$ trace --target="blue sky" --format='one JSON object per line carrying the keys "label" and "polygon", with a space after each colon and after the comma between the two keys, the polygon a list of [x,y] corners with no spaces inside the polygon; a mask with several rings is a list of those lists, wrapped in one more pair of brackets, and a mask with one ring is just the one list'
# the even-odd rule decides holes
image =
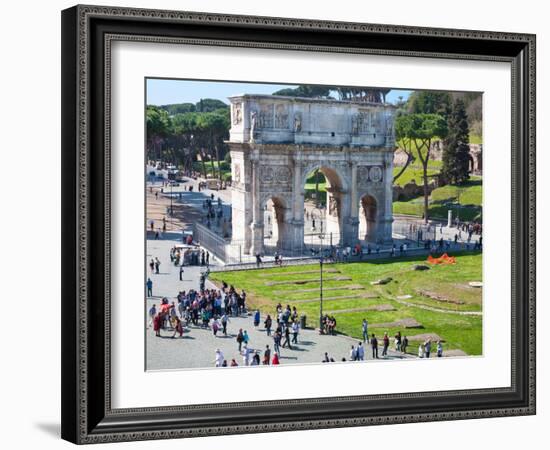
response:
{"label": "blue sky", "polygon": [[[150,105],[162,105],[180,103],[196,103],[202,98],[213,98],[228,103],[227,97],[238,94],[246,93],[249,94],[271,94],[276,91],[285,88],[297,86],[291,85],[229,82],[205,81],[170,80],[158,79],[147,79],[147,97],[146,102]],[[409,95],[411,90],[391,90],[385,99],[392,104],[402,95],[405,100]]]}

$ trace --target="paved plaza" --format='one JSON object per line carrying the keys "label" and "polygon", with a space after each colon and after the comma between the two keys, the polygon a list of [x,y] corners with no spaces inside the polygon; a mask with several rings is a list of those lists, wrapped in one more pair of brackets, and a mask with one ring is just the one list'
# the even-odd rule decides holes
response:
{"label": "paved plaza", "polygon": [[[243,360],[238,351],[236,336],[240,328],[247,331],[250,337],[249,348],[260,351],[262,356],[267,344],[273,352],[273,339],[267,336],[263,324],[264,317],[262,317],[258,328],[254,327],[252,317],[244,315],[240,317],[230,317],[227,338],[220,333],[215,337],[210,329],[204,329],[192,325],[184,332],[183,337],[172,338],[173,332],[169,329],[161,331],[162,337],[156,337],[151,326],[146,331],[146,347],[147,369],[154,370],[214,367],[215,349],[220,349],[229,363],[233,357],[241,367]],[[147,240],[147,260],[158,257],[161,262],[159,274],[147,273],[153,282],[153,297],[147,299],[146,311],[154,304],[159,305],[162,297],[166,297],[171,301],[175,301],[175,297],[179,291],[193,289],[198,290],[200,274],[207,268],[198,266],[185,266],[181,282],[179,278],[179,268],[170,263],[169,252],[171,247],[179,241],[168,239],[153,240]],[[281,349],[280,364],[299,363],[320,363],[324,357],[325,352],[336,361],[349,360],[351,345],[357,346],[358,341],[342,335],[331,336],[319,334],[317,329],[304,329],[299,332],[298,345],[293,345],[291,349],[285,348]],[[390,351],[387,359],[398,359],[405,358],[401,354]],[[365,353],[367,360],[372,360],[371,349],[367,347]],[[311,317],[308,321],[308,326],[316,325],[317,318]],[[214,288],[213,284],[207,281],[207,287]]]}

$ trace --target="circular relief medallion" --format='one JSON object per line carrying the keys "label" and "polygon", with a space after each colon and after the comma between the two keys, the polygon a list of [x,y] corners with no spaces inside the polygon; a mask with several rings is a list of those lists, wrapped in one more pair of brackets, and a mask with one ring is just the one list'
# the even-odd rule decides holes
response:
{"label": "circular relief medallion", "polygon": [[374,182],[378,182],[382,180],[382,169],[378,166],[374,166],[370,168],[369,173],[370,180]]}
{"label": "circular relief medallion", "polygon": [[260,176],[263,182],[272,182],[274,179],[274,170],[272,167],[266,166],[262,166],[261,170],[260,171]]}

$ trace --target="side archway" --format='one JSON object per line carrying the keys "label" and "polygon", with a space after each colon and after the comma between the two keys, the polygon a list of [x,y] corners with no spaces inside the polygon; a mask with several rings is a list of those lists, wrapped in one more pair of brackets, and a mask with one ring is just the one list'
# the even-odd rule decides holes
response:
{"label": "side archway", "polygon": [[277,250],[281,250],[286,248],[287,238],[286,228],[287,210],[285,202],[281,197],[272,196],[265,201],[263,206],[264,214],[264,251],[269,254]]}
{"label": "side archway", "polygon": [[378,208],[378,204],[376,198],[368,194],[361,197],[359,206],[360,210],[359,213],[359,239],[365,241],[374,243],[377,242]]}

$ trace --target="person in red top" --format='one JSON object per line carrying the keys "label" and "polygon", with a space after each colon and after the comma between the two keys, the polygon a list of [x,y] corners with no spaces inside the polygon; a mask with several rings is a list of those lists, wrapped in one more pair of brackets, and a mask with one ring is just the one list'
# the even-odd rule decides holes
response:
{"label": "person in red top", "polygon": [[181,321],[176,315],[174,318],[175,323],[174,332],[172,336],[172,338],[176,338],[175,337],[178,332],[181,338],[183,334],[183,326]]}
{"label": "person in red top", "polygon": [[160,331],[162,324],[163,319],[160,311],[154,318],[153,321],[153,328],[157,337],[160,337]]}
{"label": "person in red top", "polygon": [[273,356],[272,363],[272,365],[278,365],[280,364],[279,359],[278,353],[276,351]]}

